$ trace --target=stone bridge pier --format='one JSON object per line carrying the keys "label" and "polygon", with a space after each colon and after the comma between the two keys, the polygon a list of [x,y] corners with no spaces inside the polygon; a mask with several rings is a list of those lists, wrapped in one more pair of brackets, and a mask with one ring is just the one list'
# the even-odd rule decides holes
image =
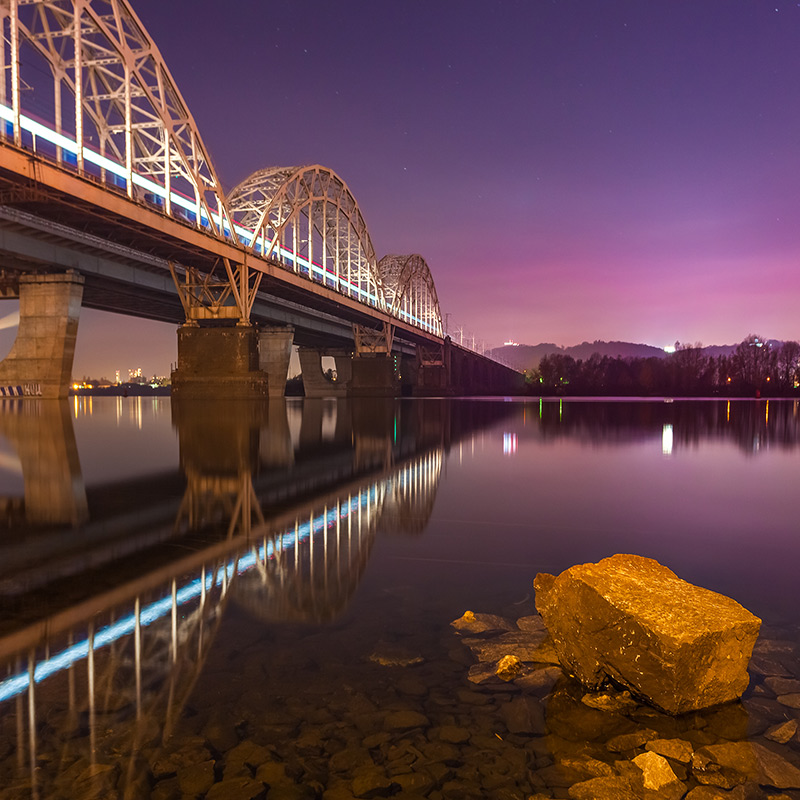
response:
{"label": "stone bridge pier", "polygon": [[449,385],[452,393],[468,395],[519,394],[524,392],[524,375],[506,366],[475,352],[456,346],[446,339],[450,349],[449,364]]}
{"label": "stone bridge pier", "polygon": [[[343,349],[328,349],[300,347],[298,352],[306,398],[315,399],[330,397],[347,397],[352,376],[352,351]],[[326,376],[322,367],[322,358],[327,356],[334,358],[336,375],[335,381]]]}
{"label": "stone bridge pier", "polygon": [[397,362],[393,352],[394,328],[390,323],[384,323],[380,328],[375,329],[353,324],[355,349],[352,365],[352,376],[350,388],[350,397],[393,397],[401,394],[401,387],[397,372]]}
{"label": "stone bridge pier", "polygon": [[13,280],[14,286],[7,280],[3,288],[3,296],[8,298],[18,296],[20,317],[17,336],[11,351],[0,365],[0,396],[31,396],[54,399],[66,397],[69,391],[83,290],[84,278],[76,272],[69,271],[61,274],[23,274]]}
{"label": "stone bridge pier", "polygon": [[[484,356],[454,344],[450,339],[419,342],[414,348],[394,349],[394,327],[388,323],[376,329],[353,325],[354,347],[299,347],[298,352],[306,399],[358,397],[439,396],[509,394],[522,393],[525,384],[521,374]],[[292,326],[271,326],[258,329],[248,324],[199,324],[195,321],[184,324],[178,331],[178,368],[173,374],[173,397],[200,398],[226,397],[233,399],[283,398],[295,332]],[[322,369],[325,356],[334,360],[334,376]]]}
{"label": "stone bridge pier", "polygon": [[214,325],[202,326],[191,320],[178,329],[178,364],[171,377],[173,397],[191,399],[212,399],[216,397],[224,397],[232,399],[259,399],[267,396],[267,374],[260,368],[257,332],[251,325]]}
{"label": "stone bridge pier", "polygon": [[267,392],[270,399],[282,398],[285,393],[294,335],[294,326],[288,325],[265,327],[261,328],[258,333],[259,368],[267,374]]}
{"label": "stone bridge pier", "polygon": [[440,344],[432,343],[418,344],[416,348],[414,368],[415,372],[412,393],[418,396],[440,396],[449,394],[451,382],[451,343],[449,338]]}

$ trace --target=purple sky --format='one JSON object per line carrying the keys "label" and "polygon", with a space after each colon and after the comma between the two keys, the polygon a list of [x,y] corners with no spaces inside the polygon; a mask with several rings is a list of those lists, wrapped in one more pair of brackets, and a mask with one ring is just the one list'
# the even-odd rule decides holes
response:
{"label": "purple sky", "polygon": [[[451,331],[461,325],[492,347],[509,338],[526,343],[619,339],[662,346],[678,340],[711,344],[736,343],[752,332],[779,339],[800,339],[797,308],[800,292],[800,3],[717,0],[395,0],[253,0],[131,1],[158,45],[199,126],[226,189],[263,166],[322,163],[342,176],[360,204],[378,254],[420,252],[430,265]],[[113,317],[85,314],[74,372],[113,370],[98,350],[101,339],[119,361],[123,342],[134,360],[152,336],[151,357],[138,356],[146,371],[166,371],[175,354],[174,327],[124,320],[101,338]]]}

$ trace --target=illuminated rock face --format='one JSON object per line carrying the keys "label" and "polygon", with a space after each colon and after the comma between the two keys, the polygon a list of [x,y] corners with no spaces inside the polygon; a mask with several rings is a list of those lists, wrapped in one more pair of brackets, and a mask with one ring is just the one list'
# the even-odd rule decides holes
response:
{"label": "illuminated rock face", "polygon": [[589,688],[598,688],[609,679],[631,690],[634,695],[671,714],[680,714],[738,699],[749,684],[747,666],[762,622],[732,599],[681,580],[672,571],[651,559],[633,555],[616,555],[596,563],[573,566],[556,577],[542,572],[535,578],[536,606],[551,636],[563,667]]}

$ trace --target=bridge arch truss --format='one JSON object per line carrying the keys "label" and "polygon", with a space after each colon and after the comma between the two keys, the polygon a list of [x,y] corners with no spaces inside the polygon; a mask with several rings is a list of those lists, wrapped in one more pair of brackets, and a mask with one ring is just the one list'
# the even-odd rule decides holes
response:
{"label": "bridge arch truss", "polygon": [[106,188],[158,207],[173,217],[208,230],[223,239],[233,235],[219,182],[196,125],[156,45],[126,0],[7,0],[0,6],[3,40],[0,50],[0,113],[4,135],[23,147],[102,183]]}
{"label": "bridge arch truss", "polygon": [[386,310],[374,249],[360,208],[345,182],[331,170],[317,164],[297,167],[272,167],[257,171],[231,191],[228,203],[241,235],[244,230],[250,237],[244,243],[265,257],[275,259],[291,270],[379,309]]}
{"label": "bridge arch truss", "polygon": [[429,267],[423,258],[417,254],[409,255],[386,255],[378,262],[378,270],[381,280],[388,311],[394,316],[424,329],[438,336],[443,336],[442,318],[435,286]]}

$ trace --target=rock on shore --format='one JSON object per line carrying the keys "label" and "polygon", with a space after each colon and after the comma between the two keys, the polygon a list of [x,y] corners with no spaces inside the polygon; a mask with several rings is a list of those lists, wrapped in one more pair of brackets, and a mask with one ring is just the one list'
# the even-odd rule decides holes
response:
{"label": "rock on shore", "polygon": [[638,697],[671,714],[682,714],[738,699],[748,686],[747,666],[762,622],[732,599],[681,580],[672,571],[651,559],[633,555],[616,555],[596,563],[574,566],[556,577],[542,572],[535,578],[536,603],[564,668],[592,690],[598,688],[608,680],[627,688]]}

